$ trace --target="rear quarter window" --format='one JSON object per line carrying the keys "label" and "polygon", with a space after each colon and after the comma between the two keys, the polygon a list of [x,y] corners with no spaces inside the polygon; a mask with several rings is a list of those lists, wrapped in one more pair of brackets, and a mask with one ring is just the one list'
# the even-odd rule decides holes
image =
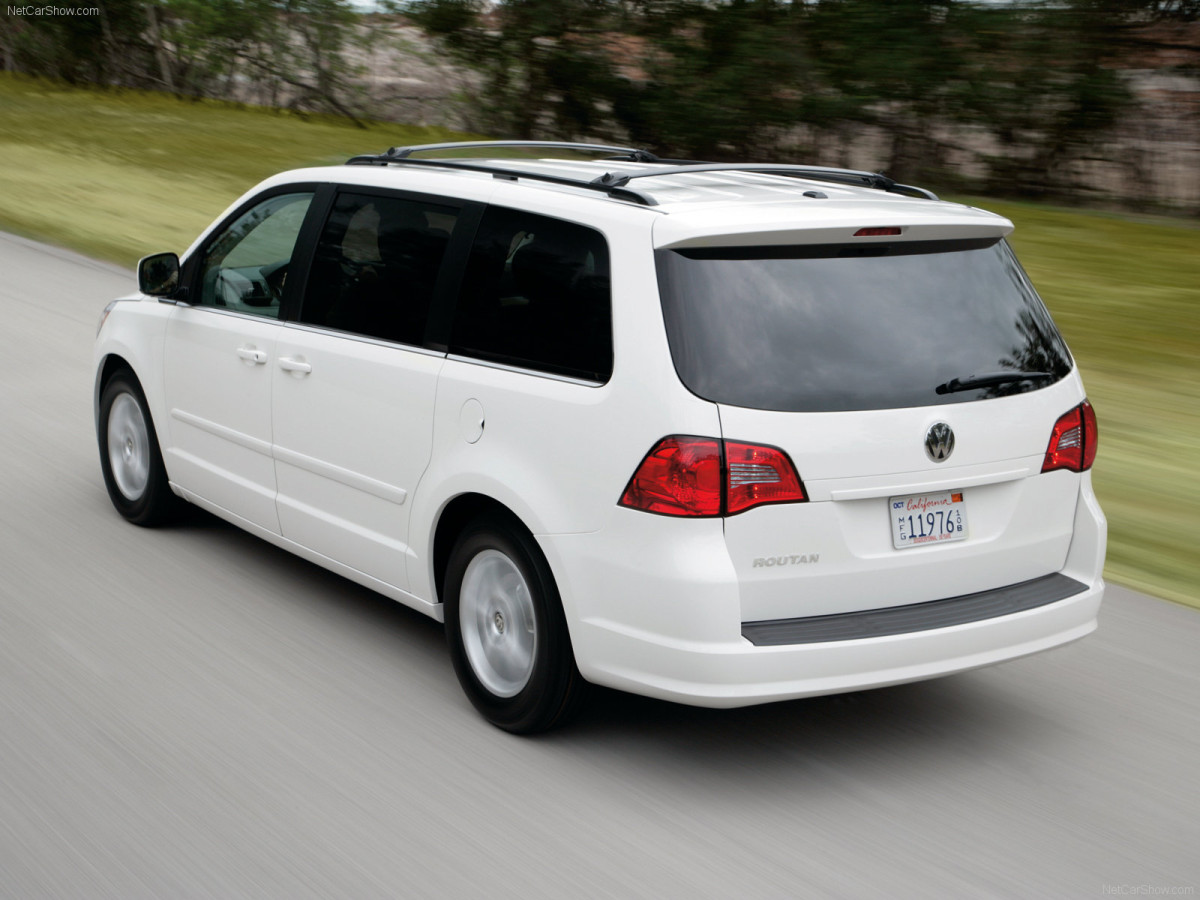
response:
{"label": "rear quarter window", "polygon": [[601,232],[575,223],[501,207],[489,207],[483,214],[469,258],[454,316],[450,345],[451,352],[497,362],[599,382],[608,381],[613,366],[609,255],[607,244]]}

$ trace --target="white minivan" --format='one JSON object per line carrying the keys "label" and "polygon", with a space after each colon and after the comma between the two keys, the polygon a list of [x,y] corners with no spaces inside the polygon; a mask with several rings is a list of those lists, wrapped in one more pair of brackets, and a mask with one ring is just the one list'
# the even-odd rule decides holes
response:
{"label": "white minivan", "polygon": [[95,412],[104,480],[117,511],[137,525],[165,522],[186,500],[301,556],[445,622],[450,655],[467,696],[489,721],[514,733],[545,730],[576,711],[589,682],[693,705],[728,707],[896,684],[963,671],[1055,647],[1093,631],[1102,596],[1106,525],[1091,485],[1097,423],[1068,348],[1005,240],[1010,221],[867,172],[802,166],[679,162],[622,147],[527,143],[414,146],[272,177],[239,199],[181,257],[165,252],[141,260],[138,293],[108,304],[95,345]]}

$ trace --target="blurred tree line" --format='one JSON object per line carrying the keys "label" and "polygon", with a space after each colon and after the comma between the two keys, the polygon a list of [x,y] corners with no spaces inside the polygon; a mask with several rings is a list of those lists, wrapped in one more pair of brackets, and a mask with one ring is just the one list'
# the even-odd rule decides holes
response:
{"label": "blurred tree line", "polygon": [[[470,99],[479,131],[520,138],[620,140],[652,148],[661,154],[703,159],[794,159],[842,164],[837,150],[868,128],[885,143],[879,156],[889,174],[902,180],[954,181],[953,156],[969,139],[991,189],[1045,192],[1062,185],[1064,168],[1092,152],[1133,100],[1125,73],[1158,48],[1183,52],[1182,69],[1198,74],[1200,0],[731,0],[414,0],[379,5],[420,25],[452,59],[477,73],[481,88]],[[99,84],[158,88],[184,95],[230,97],[238,82],[252,81],[271,104],[356,116],[368,115],[347,50],[373,38],[363,16],[349,0],[101,0],[99,16],[17,16],[0,10],[0,55],[3,68]]]}
{"label": "blurred tree line", "polygon": [[18,6],[10,4],[0,10],[0,61],[3,69],[64,79],[69,82],[166,90],[184,96],[229,98],[240,84],[253,83],[269,104],[354,117],[361,115],[355,82],[359,73],[348,61],[346,49],[353,43],[371,38],[370,30],[359,28],[362,17],[349,0],[70,0],[75,9],[99,11],[94,15],[36,14],[42,0]]}
{"label": "blurred tree line", "polygon": [[408,11],[458,59],[483,74],[484,130],[526,138],[595,136],[622,139],[670,155],[709,159],[803,159],[842,165],[835,150],[868,125],[885,137],[884,169],[896,179],[954,182],[956,168],[947,161],[967,135],[984,150],[982,165],[991,190],[1044,193],[1062,185],[1064,169],[1074,160],[1088,155],[1134,99],[1123,73],[1149,53],[1167,46],[1190,53],[1190,73],[1200,73],[1199,0],[1055,0],[1051,2],[934,0],[544,0],[414,0]]}

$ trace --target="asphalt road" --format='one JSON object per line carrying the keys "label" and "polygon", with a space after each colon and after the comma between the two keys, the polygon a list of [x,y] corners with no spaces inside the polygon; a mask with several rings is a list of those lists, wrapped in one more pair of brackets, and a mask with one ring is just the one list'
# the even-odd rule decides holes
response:
{"label": "asphalt road", "polygon": [[110,507],[101,479],[92,425],[90,347],[103,303],[133,287],[129,272],[0,234],[0,865],[0,896],[17,898],[354,897],[620,898],[793,897],[1104,897],[1200,886],[1200,612],[1111,586],[1098,633],[1072,646],[1003,666],[918,685],[727,712],[692,709],[607,691],[571,729],[529,740],[503,734],[478,719],[455,682],[439,625],[199,513],[180,526],[154,532],[126,525]]}

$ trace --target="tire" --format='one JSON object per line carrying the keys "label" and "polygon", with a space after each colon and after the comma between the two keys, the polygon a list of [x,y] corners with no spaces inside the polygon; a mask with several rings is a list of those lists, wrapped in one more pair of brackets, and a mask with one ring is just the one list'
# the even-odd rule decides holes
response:
{"label": "tire", "polygon": [[476,709],[492,724],[511,733],[526,734],[547,730],[564,723],[578,711],[587,687],[576,666],[557,588],[540,549],[525,530],[500,518],[489,516],[473,521],[460,536],[449,558],[445,582],[446,635],[452,661],[460,683]]}
{"label": "tire", "polygon": [[112,375],[101,392],[98,437],[104,482],[113,505],[124,518],[136,525],[149,526],[161,524],[175,518],[183,502],[171,492],[153,424],[142,389],[131,371],[123,369]]}

